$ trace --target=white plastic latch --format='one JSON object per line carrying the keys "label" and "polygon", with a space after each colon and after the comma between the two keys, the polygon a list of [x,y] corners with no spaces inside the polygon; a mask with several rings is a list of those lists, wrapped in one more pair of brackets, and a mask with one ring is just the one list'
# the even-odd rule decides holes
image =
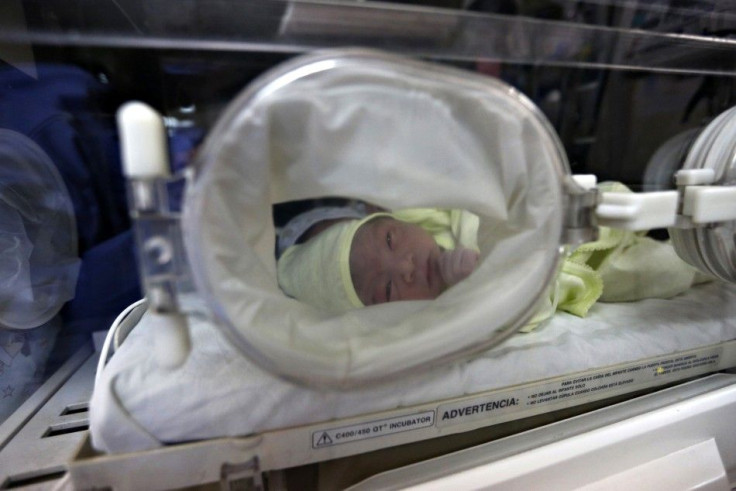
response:
{"label": "white plastic latch", "polygon": [[684,188],[682,214],[689,217],[693,224],[700,224],[736,220],[736,186],[688,186]]}
{"label": "white plastic latch", "polygon": [[678,202],[678,191],[663,191],[659,192],[637,193],[615,192],[601,192],[601,201],[595,211],[600,225],[629,230],[646,230],[656,228],[662,228],[671,226],[675,224]]}
{"label": "white plastic latch", "polygon": [[571,176],[575,182],[585,190],[590,190],[595,188],[597,184],[597,176],[590,174],[575,174]]}
{"label": "white plastic latch", "polygon": [[683,169],[678,171],[675,175],[675,182],[677,186],[682,186],[703,185],[712,184],[715,180],[715,173],[713,169],[709,168],[702,168],[700,169]]}

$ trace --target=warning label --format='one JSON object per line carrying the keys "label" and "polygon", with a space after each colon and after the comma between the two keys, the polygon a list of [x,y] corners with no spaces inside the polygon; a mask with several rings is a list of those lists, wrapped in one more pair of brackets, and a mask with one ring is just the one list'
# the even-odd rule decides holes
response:
{"label": "warning label", "polygon": [[718,370],[722,348],[716,347],[711,349],[689,354],[681,354],[670,357],[661,357],[648,362],[622,365],[615,369],[593,371],[580,376],[561,379],[552,382],[519,389],[442,405],[437,408],[437,426],[441,427],[478,420],[509,413],[519,413],[526,409],[555,405],[563,407],[569,402],[582,403],[587,399],[591,400],[622,393],[631,388],[656,385],[658,378],[665,377],[682,378]]}
{"label": "warning label", "polygon": [[312,433],[312,448],[319,448],[371,438],[433,426],[434,422],[434,411],[426,411],[418,413],[379,420],[371,421],[344,427],[321,430]]}

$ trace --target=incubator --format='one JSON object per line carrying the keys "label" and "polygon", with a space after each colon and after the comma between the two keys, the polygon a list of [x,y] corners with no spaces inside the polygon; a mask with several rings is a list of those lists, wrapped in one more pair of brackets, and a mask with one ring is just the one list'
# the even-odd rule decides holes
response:
{"label": "incubator", "polygon": [[[729,36],[735,13],[724,7],[572,2],[505,2],[423,7],[384,3],[238,2],[120,4],[113,19],[88,2],[47,7],[21,1],[3,38],[7,68],[38,77],[46,64],[73,64],[93,72],[107,94],[95,114],[116,131],[134,240],[123,230],[127,251],[136,250],[142,299],[109,311],[110,323],[99,325],[95,350],[86,344],[1,426],[4,487],[43,484],[60,488],[169,489],[217,482],[278,489],[295,487],[381,489],[414,486],[527,487],[545,472],[550,461],[549,481],[563,488],[619,486],[648,479],[664,487],[733,486],[736,446],[730,427],[736,395],[736,296],[734,265],[736,109],[732,109],[735,53]],[[432,299],[386,303],[335,314],[287,297],[277,281],[276,239],[285,209],[327,199],[358,201],[388,210],[429,208],[466,210],[478,218],[478,266],[469,277]],[[581,312],[554,310],[572,297],[594,289],[569,270],[602,268],[593,258],[604,248],[622,259],[600,289],[642,292],[624,301],[594,303]],[[667,257],[632,253],[640,244],[667,247]],[[59,317],[74,320],[84,295],[78,296]],[[668,286],[685,285],[666,295],[650,293],[649,283]],[[695,455],[702,459],[691,472],[671,473]],[[598,181],[621,181],[628,189],[602,185]],[[534,317],[547,309],[546,321],[537,325]],[[574,255],[596,244],[584,259]],[[642,441],[662,442],[642,450]]]}

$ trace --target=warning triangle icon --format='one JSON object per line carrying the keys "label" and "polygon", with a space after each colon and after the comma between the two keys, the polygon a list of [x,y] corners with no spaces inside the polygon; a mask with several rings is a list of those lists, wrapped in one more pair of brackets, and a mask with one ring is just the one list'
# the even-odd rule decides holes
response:
{"label": "warning triangle icon", "polygon": [[325,432],[323,432],[323,433],[318,440],[315,445],[316,446],[322,446],[329,445],[333,444],[333,442],[329,435]]}

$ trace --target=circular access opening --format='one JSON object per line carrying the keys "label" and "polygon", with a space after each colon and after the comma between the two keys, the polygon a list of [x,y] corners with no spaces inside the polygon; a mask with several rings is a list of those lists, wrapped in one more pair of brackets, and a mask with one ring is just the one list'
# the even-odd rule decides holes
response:
{"label": "circular access opening", "polygon": [[[558,266],[562,223],[562,179],[568,171],[565,155],[553,129],[530,101],[506,84],[490,78],[374,52],[338,51],[304,56],[276,68],[251,85],[231,105],[208,138],[198,159],[195,178],[187,194],[184,217],[185,238],[199,289],[206,298],[218,322],[247,356],[279,375],[310,384],[346,387],[432,366],[501,342],[525,323],[553,277]],[[431,300],[395,302],[334,314],[287,297],[277,286],[272,204],[326,196],[340,196],[372,203],[388,209],[427,207],[468,210],[479,217],[480,264],[470,277]]]}

